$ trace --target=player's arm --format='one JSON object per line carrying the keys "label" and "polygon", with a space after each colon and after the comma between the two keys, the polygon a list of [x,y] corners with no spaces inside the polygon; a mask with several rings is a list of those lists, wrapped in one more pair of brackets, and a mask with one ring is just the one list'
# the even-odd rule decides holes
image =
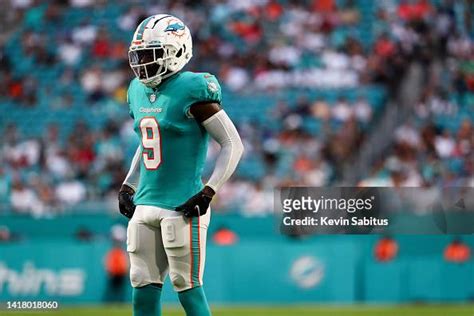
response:
{"label": "player's arm", "polygon": [[139,145],[132,160],[130,168],[124,181],[119,192],[119,197],[118,195],[119,203],[119,207],[120,213],[129,218],[132,218],[135,208],[133,201],[133,197],[135,193],[138,186],[139,180],[139,165],[140,161],[141,149]]}
{"label": "player's arm", "polygon": [[243,145],[239,135],[233,123],[218,103],[211,102],[209,103],[198,103],[191,106],[190,111],[192,115],[206,130],[212,138],[218,142],[221,147],[214,170],[209,180],[202,191],[192,197],[186,202],[175,209],[178,211],[183,211],[186,217],[200,216],[205,214],[213,197],[234,172],[241,157],[243,152]]}
{"label": "player's arm", "polygon": [[214,195],[230,177],[236,169],[244,150],[242,142],[235,126],[224,110],[220,108],[219,104],[215,103],[205,103],[207,104],[196,105],[191,108],[191,113],[194,117],[206,130],[213,139],[219,143],[221,149],[216,162],[215,168],[204,190]]}

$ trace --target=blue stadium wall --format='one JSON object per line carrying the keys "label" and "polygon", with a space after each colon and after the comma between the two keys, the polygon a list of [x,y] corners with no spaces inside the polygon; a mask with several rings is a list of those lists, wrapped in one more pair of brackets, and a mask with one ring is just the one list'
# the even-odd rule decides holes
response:
{"label": "blue stadium wall", "polygon": [[[474,298],[474,267],[472,260],[463,264],[446,263],[443,259],[443,250],[453,236],[399,236],[400,256],[391,263],[378,263],[373,258],[373,246],[378,236],[321,236],[303,240],[290,240],[278,235],[271,218],[252,219],[229,215],[214,217],[210,233],[220,226],[235,226],[241,240],[234,246],[217,246],[209,240],[206,271],[204,280],[208,297],[212,303],[269,303],[274,304],[297,303],[354,303],[465,302]],[[107,237],[111,224],[122,221],[116,217],[82,215],[61,217],[54,219],[33,220],[25,217],[1,217],[1,225],[6,225],[13,231],[28,232],[29,238],[9,243],[0,243],[0,301],[11,300],[57,300],[61,303],[101,303],[106,295],[107,278],[104,268],[104,257],[111,244]],[[72,232],[85,226],[96,235],[92,242],[82,242],[74,239]],[[170,303],[178,303],[168,280],[165,286],[164,301]],[[473,247],[474,243],[473,237],[465,236],[464,240]],[[127,281],[127,300],[130,296],[130,287]]]}

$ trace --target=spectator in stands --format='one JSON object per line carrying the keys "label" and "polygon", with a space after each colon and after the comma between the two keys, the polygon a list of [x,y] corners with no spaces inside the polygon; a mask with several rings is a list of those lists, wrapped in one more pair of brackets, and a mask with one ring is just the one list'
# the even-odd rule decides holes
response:
{"label": "spectator in stands", "polygon": [[[207,0],[198,5],[167,2],[155,7],[151,0],[141,5],[80,0],[47,2],[14,0],[8,14],[18,27],[5,33],[6,41],[0,48],[0,105],[5,108],[0,122],[2,130],[0,160],[3,173],[0,177],[0,197],[4,181],[9,197],[0,201],[13,200],[15,211],[42,213],[89,199],[102,202],[117,185],[136,146],[130,138],[130,122],[124,109],[130,71],[125,58],[131,32],[149,10],[174,11],[185,17],[195,34],[196,55],[190,64],[190,70],[205,68],[218,75],[224,89],[238,91],[234,99],[259,96],[258,90],[268,90],[281,96],[278,106],[268,99],[250,104],[253,110],[240,114],[238,107],[232,107],[248,153],[241,165],[240,178],[228,183],[227,196],[216,202],[220,208],[235,209],[235,205],[246,203],[258,213],[260,197],[252,205],[241,192],[250,192],[249,196],[264,197],[268,188],[282,183],[324,185],[343,179],[342,167],[351,161],[378,115],[373,96],[364,92],[365,98],[354,101],[351,93],[355,90],[379,91],[396,87],[410,61],[436,56],[440,75],[429,76],[424,88],[427,92],[416,107],[416,121],[401,125],[383,159],[371,172],[373,183],[389,185],[428,185],[465,184],[474,183],[472,109],[474,78],[470,16],[461,16],[468,6],[465,2],[412,0],[399,2],[381,1],[374,3],[377,16],[360,9],[359,2],[326,0],[286,2],[276,1],[215,2]],[[39,112],[58,124],[58,132],[48,131],[46,137],[37,133],[45,129],[36,121]],[[305,89],[318,96],[301,98],[296,107],[293,89]],[[82,123],[70,128],[88,105],[87,116],[90,127]],[[122,128],[120,133],[106,123],[109,119]],[[107,14],[109,4],[120,16]],[[367,18],[375,26],[366,31]],[[266,118],[253,113],[270,113]],[[374,89],[373,82],[383,85]]]}
{"label": "spectator in stands", "polygon": [[322,121],[327,121],[330,119],[331,115],[331,109],[329,105],[325,100],[319,99],[312,104],[311,108],[311,112],[314,117],[321,120]]}
{"label": "spectator in stands", "polygon": [[423,0],[411,1],[401,0],[398,9],[398,13],[399,17],[403,20],[409,21],[419,21],[427,18],[427,16],[432,12],[432,7],[428,0]]}
{"label": "spectator in stands", "polygon": [[345,98],[339,98],[339,99],[333,107],[332,110],[332,118],[338,122],[339,122],[343,123],[348,121],[353,115],[353,110]]}
{"label": "spectator in stands", "polygon": [[366,99],[362,97],[359,97],[353,105],[353,110],[355,117],[359,123],[360,122],[366,124],[370,123],[372,119],[373,112],[372,108]]}
{"label": "spectator in stands", "polygon": [[252,185],[252,190],[247,193],[247,197],[241,205],[241,214],[248,216],[259,216],[268,214],[273,211],[273,191],[265,189],[262,183],[258,182],[253,186]]}
{"label": "spectator in stands", "polygon": [[384,59],[387,59],[393,56],[396,52],[396,46],[394,42],[389,38],[388,34],[382,34],[377,40],[375,44],[374,50],[376,55]]}
{"label": "spectator in stands", "polygon": [[87,94],[89,103],[91,104],[95,104],[105,98],[105,94],[102,85],[106,82],[103,80],[104,75],[102,69],[98,66],[93,66],[93,67],[86,69],[83,74],[81,78],[81,83],[84,90]]}
{"label": "spectator in stands", "polygon": [[25,214],[26,213],[31,213],[37,216],[41,216],[45,210],[44,206],[41,202],[34,190],[29,187],[25,185],[23,181],[17,178],[13,180],[10,200],[12,208],[16,212]]}
{"label": "spectator in stands", "polygon": [[72,206],[84,200],[86,196],[86,188],[83,182],[76,179],[73,174],[70,174],[68,178],[64,181],[58,184],[55,191],[56,197],[59,202],[66,206]]}
{"label": "spectator in stands", "polygon": [[[5,201],[3,202],[7,205],[2,205],[5,206],[10,204],[11,195],[10,190],[11,192],[11,178],[5,171],[4,167],[0,165],[0,201]],[[2,206],[0,203],[0,214],[2,211]]]}
{"label": "spectator in stands", "polygon": [[66,65],[73,66],[77,64],[80,60],[81,59],[82,51],[81,47],[72,40],[72,38],[68,38],[62,43],[61,43],[58,49],[58,54],[61,62],[62,62]]}

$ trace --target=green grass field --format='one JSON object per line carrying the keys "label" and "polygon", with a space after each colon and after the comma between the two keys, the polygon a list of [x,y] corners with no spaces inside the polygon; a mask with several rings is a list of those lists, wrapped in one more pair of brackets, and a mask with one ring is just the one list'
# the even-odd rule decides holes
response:
{"label": "green grass field", "polygon": [[[213,316],[330,316],[350,316],[354,315],[383,316],[474,316],[474,305],[422,305],[418,306],[410,305],[406,306],[353,306],[341,307],[319,306],[310,307],[312,306],[291,307],[287,306],[275,307],[267,307],[263,306],[255,307],[213,307]],[[67,316],[131,316],[131,307],[127,305],[122,306],[82,307],[75,307],[61,308],[56,311],[25,312],[21,311],[8,312],[0,311],[0,315],[44,315]],[[177,308],[165,308],[162,316],[173,316],[184,315],[181,309]]]}

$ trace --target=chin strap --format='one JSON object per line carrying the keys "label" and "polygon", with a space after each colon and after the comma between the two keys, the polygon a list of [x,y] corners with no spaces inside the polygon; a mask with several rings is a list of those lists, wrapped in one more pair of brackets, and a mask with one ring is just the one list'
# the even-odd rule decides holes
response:
{"label": "chin strap", "polygon": [[166,79],[179,72],[180,71],[176,71],[168,73],[167,73],[160,77],[156,78],[150,82],[146,83],[142,82],[144,85],[150,88],[155,88],[160,84]]}

